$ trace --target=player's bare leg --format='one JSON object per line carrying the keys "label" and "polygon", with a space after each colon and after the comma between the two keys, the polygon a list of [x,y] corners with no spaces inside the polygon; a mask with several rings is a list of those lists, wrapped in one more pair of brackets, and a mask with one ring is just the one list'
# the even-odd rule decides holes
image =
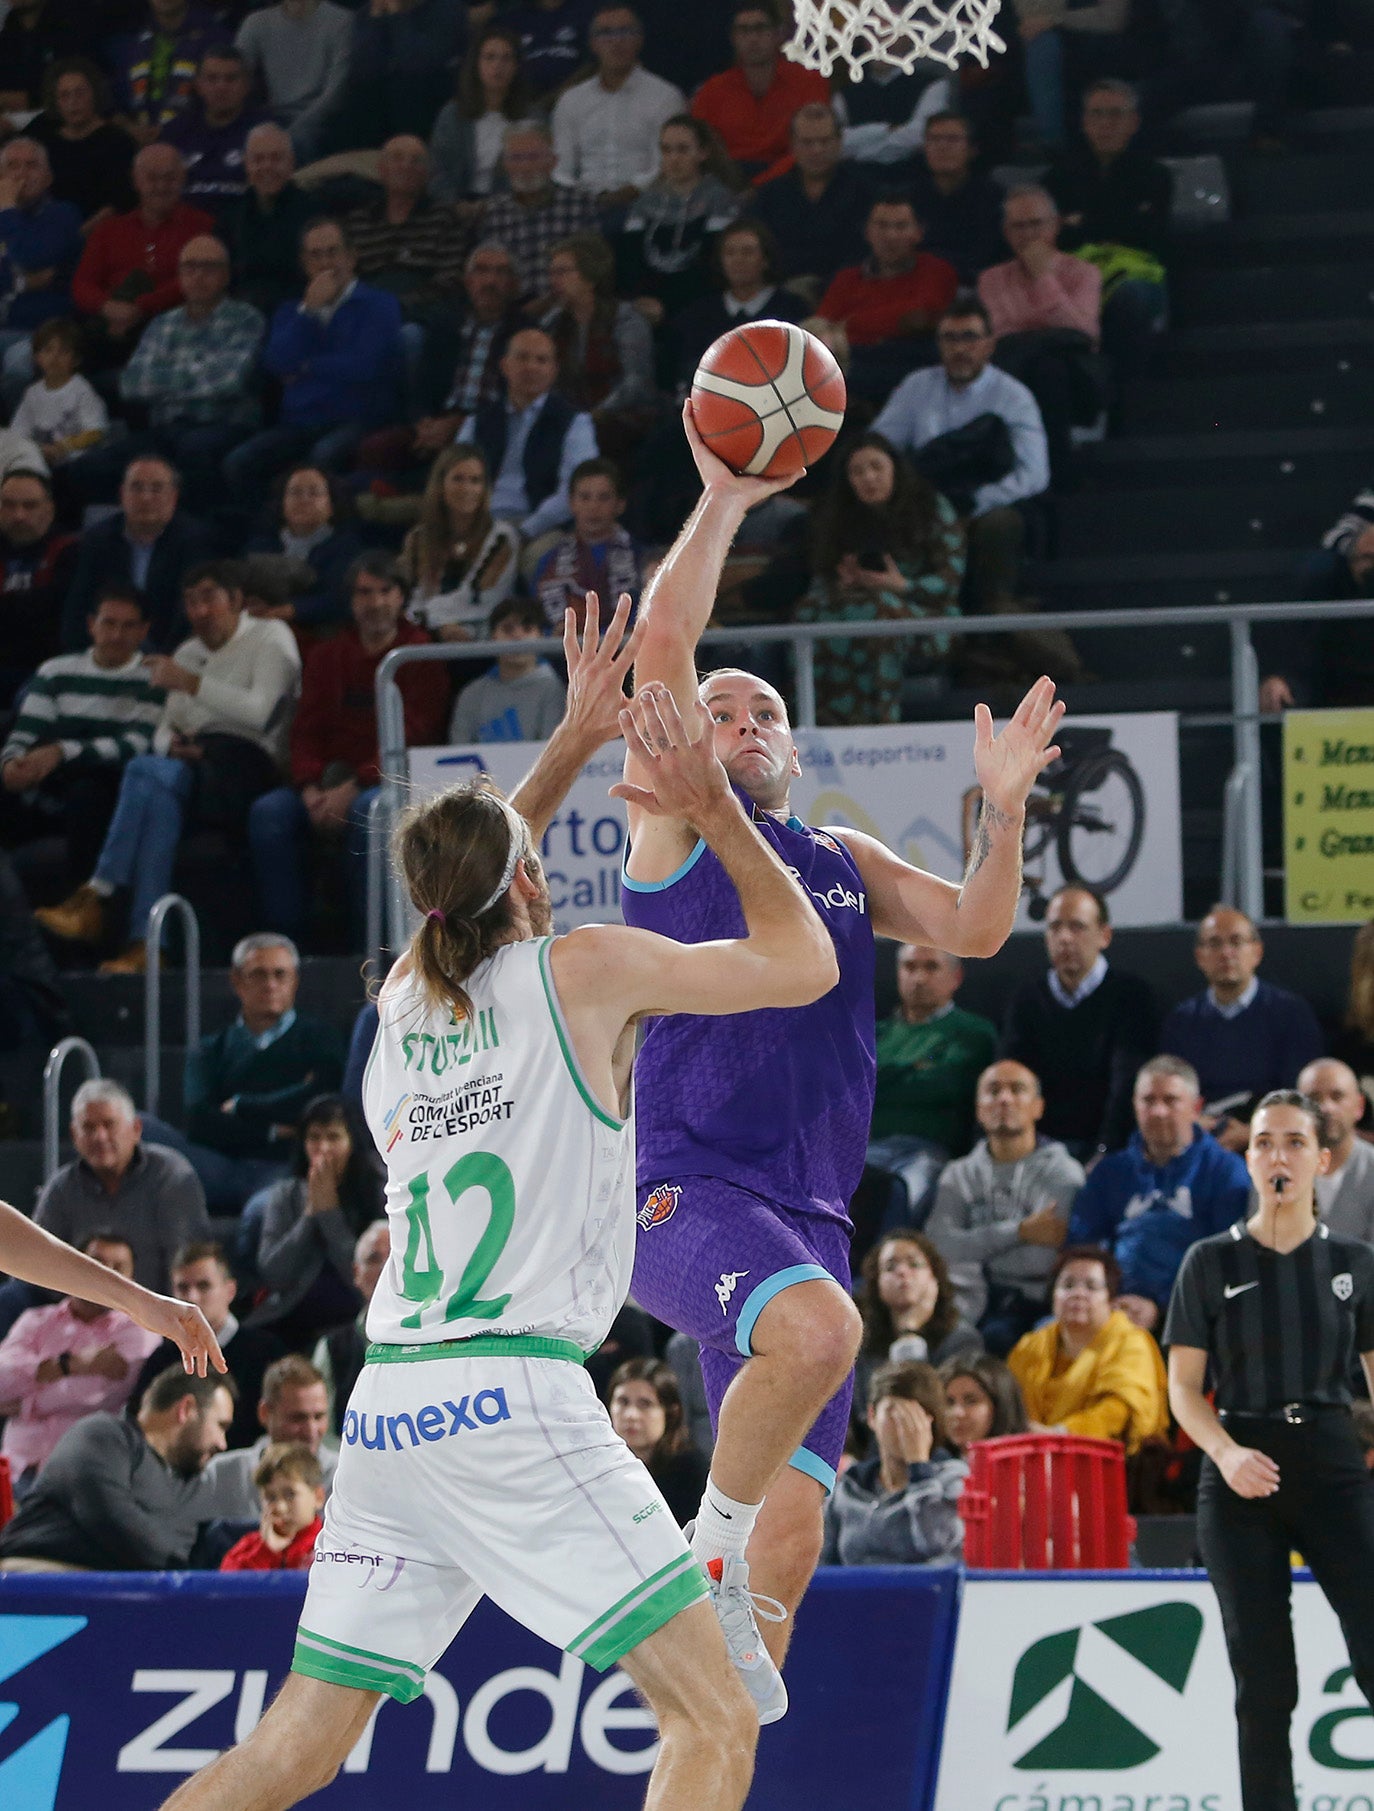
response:
{"label": "player's bare leg", "polygon": [[619,1663],[645,1697],[658,1720],[661,1745],[646,1794],[645,1811],[739,1811],[748,1792],[753,1772],[758,1725],[755,1709],[727,1655],[715,1615],[705,1602],[689,1606],[621,1659]]}
{"label": "player's bare leg", "polygon": [[786,1465],[768,1489],[746,1553],[750,1568],[750,1590],[777,1599],[789,1613],[783,1622],[761,1621],[760,1633],[776,1667],[782,1668],[795,1625],[794,1617],[819,1563],[823,1539],[824,1488],[817,1479]]}
{"label": "player's bare leg", "polygon": [[[690,1606],[623,1658],[621,1665],[646,1698],[658,1721],[662,1746],[647,1788],[646,1811],[740,1811],[751,1781],[758,1726],[753,1707],[728,1659],[714,1614],[705,1603]],[[183,1784],[166,1803],[164,1811],[283,1811],[328,1785],[361,1735],[380,1695],[292,1674],[252,1735]]]}
{"label": "player's bare leg", "polygon": [[[731,1653],[765,1723],[778,1719],[786,1710],[786,1693],[774,1671],[788,1651],[792,1617],[820,1557],[823,1492],[818,1482],[788,1468],[790,1459],[851,1369],[861,1340],[861,1321],[850,1297],[834,1280],[816,1278],[786,1287],[765,1304],[750,1335],[752,1355],[734,1378],[721,1403],[710,1475],[693,1536],[693,1548],[713,1578],[713,1592]],[[772,1666],[754,1659],[760,1642]],[[762,1600],[771,1598],[781,1607],[781,1615]]]}
{"label": "player's bare leg", "polygon": [[862,1336],[862,1322],[850,1296],[834,1281],[813,1278],[782,1290],[764,1305],[750,1335],[752,1355],[733,1380],[721,1403],[710,1477],[728,1497],[749,1503],[760,1503],[810,1429],[818,1414],[852,1369]]}
{"label": "player's bare leg", "polygon": [[255,1730],[180,1787],[165,1804],[164,1811],[284,1811],[329,1784],[362,1733],[381,1694],[329,1683],[292,1672]]}

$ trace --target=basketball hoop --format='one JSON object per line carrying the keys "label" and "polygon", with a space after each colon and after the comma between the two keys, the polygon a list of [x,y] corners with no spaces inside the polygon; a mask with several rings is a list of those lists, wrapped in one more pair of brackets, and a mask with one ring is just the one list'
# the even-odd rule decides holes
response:
{"label": "basketball hoop", "polygon": [[829,77],[837,64],[847,62],[851,79],[861,80],[866,62],[879,58],[909,75],[920,61],[933,60],[953,70],[961,58],[972,57],[986,68],[989,52],[1003,52],[1005,45],[992,29],[1001,0],[956,0],[944,5],[935,0],[809,0],[794,0],[795,32],[783,51],[791,60]]}

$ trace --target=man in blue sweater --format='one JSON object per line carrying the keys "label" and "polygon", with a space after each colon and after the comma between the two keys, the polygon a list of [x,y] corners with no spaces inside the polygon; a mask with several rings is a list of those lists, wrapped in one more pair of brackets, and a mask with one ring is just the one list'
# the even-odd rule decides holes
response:
{"label": "man in blue sweater", "polygon": [[343,467],[366,431],[398,417],[401,311],[396,297],[357,281],[355,252],[343,227],[330,219],[308,225],[301,236],[301,260],[307,283],[300,303],[283,302],[274,313],[262,363],[283,384],[279,423],[244,442],[224,462],[225,475],[238,503],[251,509],[263,504],[274,475],[295,461],[306,459],[328,471]]}
{"label": "man in blue sweater", "polygon": [[1097,1244],[1114,1252],[1124,1280],[1117,1304],[1144,1330],[1153,1331],[1160,1321],[1185,1251],[1197,1240],[1223,1231],[1246,1212],[1250,1185],[1242,1157],[1225,1149],[1196,1122],[1201,1103],[1197,1072],[1180,1058],[1165,1055],[1147,1061],[1137,1075],[1133,1097],[1137,1129],[1124,1150],[1108,1154],[1093,1167],[1076,1198],[1068,1232],[1068,1244]]}
{"label": "man in blue sweater", "polygon": [[1161,1050],[1185,1060],[1197,1071],[1205,1103],[1230,1103],[1211,1128],[1228,1151],[1243,1151],[1248,1141],[1248,1118],[1256,1100],[1269,1090],[1293,1087],[1299,1071],[1324,1054],[1324,1042],[1313,1010],[1303,998],[1256,977],[1263,956],[1263,945],[1256,928],[1243,912],[1218,904],[1199,925],[1195,956],[1209,987],[1175,1007],[1166,1018],[1160,1040]]}

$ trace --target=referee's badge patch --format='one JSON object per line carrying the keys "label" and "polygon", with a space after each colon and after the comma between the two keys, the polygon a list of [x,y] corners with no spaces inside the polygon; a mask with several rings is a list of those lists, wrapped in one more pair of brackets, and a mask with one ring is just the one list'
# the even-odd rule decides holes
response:
{"label": "referee's badge patch", "polygon": [[1341,1301],[1349,1300],[1353,1291],[1353,1280],[1351,1274],[1343,1271],[1332,1278],[1332,1287],[1334,1295]]}

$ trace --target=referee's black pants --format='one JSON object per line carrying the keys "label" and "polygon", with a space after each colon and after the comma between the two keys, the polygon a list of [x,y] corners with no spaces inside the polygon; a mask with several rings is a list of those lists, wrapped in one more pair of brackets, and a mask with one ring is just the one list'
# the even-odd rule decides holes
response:
{"label": "referee's black pants", "polygon": [[1198,1497],[1198,1537],[1201,1554],[1219,1599],[1229,1657],[1235,1680],[1243,1811],[1296,1811],[1290,1738],[1291,1721],[1299,1694],[1291,1614],[1291,1551],[1300,1552],[1341,1623],[1355,1679],[1368,1701],[1374,1705],[1374,1490],[1347,1411],[1331,1409],[1298,1426],[1281,1420],[1231,1419],[1226,1430],[1242,1445],[1268,1453],[1280,1467],[1280,1487],[1270,1498],[1243,1499],[1231,1490],[1212,1461],[1204,1459]]}

